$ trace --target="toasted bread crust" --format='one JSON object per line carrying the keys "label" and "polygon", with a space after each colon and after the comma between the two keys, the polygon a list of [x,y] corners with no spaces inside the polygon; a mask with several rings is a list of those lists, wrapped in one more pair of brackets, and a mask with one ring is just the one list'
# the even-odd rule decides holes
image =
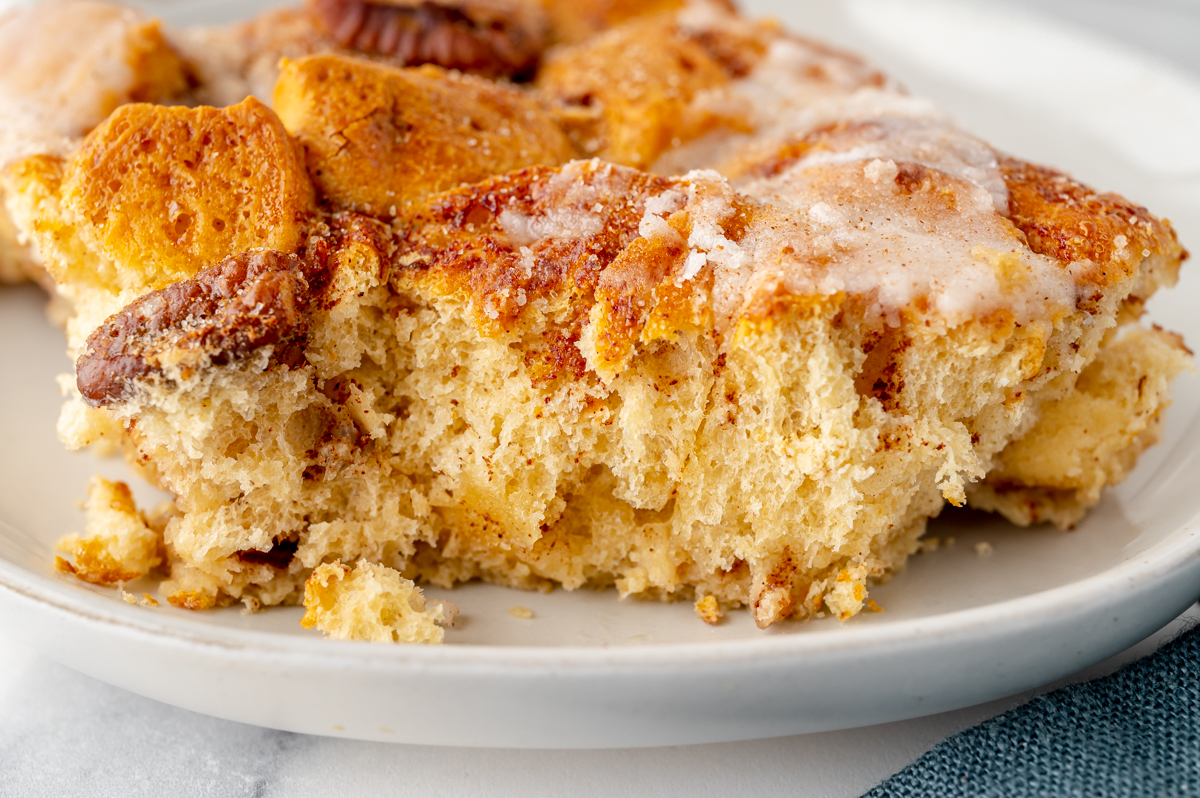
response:
{"label": "toasted bread crust", "polygon": [[[675,184],[675,180],[593,162],[572,164],[568,173],[541,168],[523,170],[431,197],[414,215],[398,248],[396,262],[405,264],[402,271],[437,281],[445,293],[461,292],[473,297],[481,326],[507,328],[532,307],[534,300],[566,293],[582,306],[570,312],[586,315],[602,273],[637,236],[645,200]],[[564,222],[564,234],[531,241],[522,238],[518,220],[550,212],[575,210],[579,217]],[[574,209],[563,195],[577,191],[581,194],[594,187]],[[599,202],[600,213],[591,210]]]}
{"label": "toasted bread crust", "polygon": [[150,103],[165,102],[182,96],[191,88],[194,81],[190,68],[164,37],[159,20],[149,20],[134,31],[130,39],[129,63],[135,78],[128,95],[129,101]]}
{"label": "toasted bread crust", "polygon": [[159,288],[190,276],[230,255],[260,247],[292,252],[300,243],[305,223],[314,210],[313,192],[299,150],[273,112],[251,97],[226,109],[172,107],[135,104],[123,106],[93,132],[67,166],[62,181],[62,206],[73,218],[82,236],[122,268],[110,278],[123,287]]}
{"label": "toasted bread crust", "polygon": [[685,113],[694,95],[728,81],[733,73],[699,42],[682,32],[673,14],[661,14],[635,19],[603,35],[550,54],[535,80],[537,87],[560,102],[559,119],[582,152],[616,163],[644,169],[675,143],[692,139],[704,130]]}
{"label": "toasted bread crust", "polygon": [[558,126],[538,104],[517,90],[470,77],[453,75],[432,67],[401,70],[360,60],[329,56],[316,56],[286,63],[275,92],[275,105],[288,130],[304,145],[311,175],[327,201],[337,206],[392,216],[410,202],[432,193],[508,171],[534,165],[558,165],[573,156],[573,150]]}
{"label": "toasted bread crust", "polygon": [[1056,258],[1065,264],[1091,262],[1089,267],[1077,270],[1077,283],[1103,289],[1128,278],[1146,258],[1156,255],[1167,256],[1176,264],[1187,257],[1169,222],[1155,217],[1146,209],[1115,194],[1098,192],[1063,173],[1012,158],[1002,158],[999,165],[1009,192],[1009,219],[1026,237],[1030,248],[1036,253]]}
{"label": "toasted bread crust", "polygon": [[[718,131],[728,134],[753,134],[757,125],[769,125],[774,119],[753,120],[764,97],[784,88],[774,102],[788,93],[787,87],[799,88],[799,105],[810,104],[818,94],[835,94],[863,87],[884,87],[889,81],[856,57],[802,38],[788,35],[769,22],[751,22],[722,10],[718,4],[697,4],[683,11],[641,15],[600,35],[549,52],[534,85],[557,101],[558,119],[581,151],[617,163],[676,175],[698,166],[716,166],[707,155],[700,164],[683,155],[680,162],[658,159]],[[754,72],[765,65],[766,76],[743,96],[739,87],[743,78],[755,83]]]}
{"label": "toasted bread crust", "polygon": [[560,2],[556,0],[540,0],[549,21],[552,41],[558,44],[572,44],[588,39],[603,31],[635,17],[665,11],[677,10],[686,4],[686,0],[574,0],[570,2]]}

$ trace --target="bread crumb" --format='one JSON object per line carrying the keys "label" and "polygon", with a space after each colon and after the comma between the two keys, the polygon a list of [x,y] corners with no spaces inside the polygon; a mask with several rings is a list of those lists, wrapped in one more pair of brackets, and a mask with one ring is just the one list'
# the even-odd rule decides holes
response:
{"label": "bread crumb", "polygon": [[420,588],[392,568],[359,560],[353,569],[339,561],[318,566],[306,582],[303,602],[306,612],[300,623],[305,629],[317,628],[327,636],[339,639],[385,642],[441,643],[445,634],[439,623],[444,620],[442,603],[428,607]]}
{"label": "bread crumb", "polygon": [[858,565],[840,571],[833,586],[824,594],[824,603],[836,616],[839,620],[844,621],[861,611],[866,595],[865,583],[867,574],[866,566]]}
{"label": "bread crumb", "polygon": [[525,620],[531,619],[534,617],[534,613],[528,608],[518,605],[509,608],[508,612],[512,617]]}
{"label": "bread crumb", "polygon": [[706,595],[695,601],[695,611],[698,618],[710,625],[717,625],[723,617],[723,613],[716,597],[712,595]]}
{"label": "bread crumb", "polygon": [[141,599],[121,588],[121,595],[123,600],[128,604],[136,606],[140,604],[142,606],[155,607],[159,606],[159,602],[147,593],[142,593]]}
{"label": "bread crumb", "polygon": [[874,600],[868,598],[865,603],[866,607],[872,612],[882,612],[885,610]]}
{"label": "bread crumb", "polygon": [[932,536],[930,537],[925,537],[920,540],[918,546],[918,551],[921,553],[931,553],[937,551],[943,542],[937,537]]}
{"label": "bread crumb", "polygon": [[437,600],[431,599],[426,602],[427,610],[435,614],[440,611],[441,615],[440,619],[436,620],[437,624],[445,628],[453,628],[460,613],[460,608],[456,603],[446,600]]}
{"label": "bread crumb", "polygon": [[194,610],[205,610],[216,606],[216,596],[210,593],[202,590],[179,590],[166,597],[167,601],[173,606],[183,609]]}
{"label": "bread crumb", "polygon": [[161,538],[149,525],[144,515],[137,509],[128,486],[122,482],[112,482],[97,475],[90,483],[85,508],[87,538],[68,534],[57,545],[58,549],[73,556],[75,564],[56,556],[55,569],[93,584],[109,586],[132,581],[144,576],[161,563]]}
{"label": "bread crumb", "polygon": [[988,542],[979,542],[974,545],[976,553],[980,556],[990,556],[994,550],[992,545]]}

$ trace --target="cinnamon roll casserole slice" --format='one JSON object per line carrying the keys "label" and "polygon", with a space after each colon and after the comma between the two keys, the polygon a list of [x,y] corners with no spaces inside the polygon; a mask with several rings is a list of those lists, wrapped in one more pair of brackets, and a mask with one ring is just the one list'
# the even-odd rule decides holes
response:
{"label": "cinnamon roll casserole slice", "polygon": [[[15,157],[2,178],[10,220],[69,308],[67,343],[76,363],[59,428],[67,447],[117,444],[140,473],[175,496],[173,507],[145,515],[112,483],[95,483],[89,536],[68,541],[63,567],[98,583],[163,571],[168,601],[187,608],[305,604],[305,623],[340,638],[440,642],[455,608],[425,599],[419,587],[482,580],[525,589],[615,588],[619,596],[696,600],[707,619],[744,606],[763,629],[786,618],[851,617],[865,608],[871,585],[900,570],[946,502],[997,511],[1016,523],[1074,524],[1157,438],[1172,379],[1192,363],[1180,337],[1137,322],[1151,293],[1174,282],[1185,253],[1169,224],[1124,199],[996,151],[862,61],[711,2],[658,2],[641,15],[617,0],[539,5],[531,0],[320,0],[224,31],[225,53],[196,54],[218,31],[167,31],[163,40],[186,78],[167,105],[134,94],[70,145]],[[264,74],[276,82],[270,96],[247,97]]]}

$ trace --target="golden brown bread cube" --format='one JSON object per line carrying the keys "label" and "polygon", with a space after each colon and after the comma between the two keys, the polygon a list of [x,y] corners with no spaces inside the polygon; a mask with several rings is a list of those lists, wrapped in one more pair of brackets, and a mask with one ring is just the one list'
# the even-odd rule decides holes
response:
{"label": "golden brown bread cube", "polygon": [[539,0],[548,19],[553,40],[557,43],[577,43],[637,16],[678,9],[685,5],[685,0],[574,0],[570,3],[559,0]]}
{"label": "golden brown bread cube", "polygon": [[255,99],[250,98],[226,109],[203,107],[193,109],[139,104],[122,107],[92,133],[64,171],[61,196],[64,211],[76,222],[78,234],[107,257],[102,272],[90,278],[120,287],[158,288],[187,277],[230,254],[257,247],[292,250],[300,239],[302,222],[313,210],[313,193],[298,150],[274,113]]}
{"label": "golden brown bread cube", "polygon": [[560,119],[574,141],[586,153],[616,163],[645,169],[668,148],[699,135],[704,129],[686,112],[696,94],[729,81],[731,73],[707,49],[681,29],[674,14],[660,14],[634,20],[594,38],[549,54],[535,81],[538,88],[561,102]]}
{"label": "golden brown bread cube", "polygon": [[325,198],[333,204],[379,214],[391,214],[413,200],[456,185],[527,166],[560,164],[574,156],[569,142],[551,117],[532,98],[516,89],[430,67],[401,69],[333,55],[320,55],[285,63],[276,89],[275,106],[287,129],[304,145],[310,174]]}
{"label": "golden brown bread cube", "polygon": [[291,251],[300,243],[306,220],[314,211],[314,194],[298,147],[273,112],[252,97],[225,109],[132,104],[121,107],[85,139],[83,146],[68,160],[38,156],[13,164],[4,176],[18,221],[37,242],[46,267],[75,308],[75,316],[67,322],[72,349],[107,316],[137,296],[194,275],[205,266],[236,253],[260,247]]}

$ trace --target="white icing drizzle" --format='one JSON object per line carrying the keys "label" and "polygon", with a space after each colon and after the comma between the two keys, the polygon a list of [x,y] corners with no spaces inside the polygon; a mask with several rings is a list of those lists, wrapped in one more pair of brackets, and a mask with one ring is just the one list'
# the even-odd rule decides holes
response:
{"label": "white icing drizzle", "polygon": [[[666,190],[645,200],[637,231],[645,238],[672,238],[688,247],[671,278],[678,286],[711,269],[715,317],[722,328],[732,323],[763,297],[783,293],[801,296],[857,295],[865,300],[868,311],[896,325],[903,310],[919,306],[954,325],[1006,308],[1020,324],[1041,323],[1068,311],[1076,296],[1072,274],[1055,261],[1032,253],[996,208],[993,195],[967,178],[931,169],[924,177],[931,185],[908,189],[897,181],[901,166],[891,159],[868,160],[802,159],[775,175],[734,186],[720,174],[707,170],[691,171]],[[533,261],[529,245],[540,239],[587,235],[606,223],[606,205],[629,189],[635,173],[622,167],[583,161],[571,163],[537,190],[546,192],[535,214],[519,214],[507,209],[498,218],[519,251],[519,262],[528,269]],[[733,242],[725,232],[739,206],[750,215],[742,240]],[[685,243],[667,220],[675,212],[686,212],[690,229]]]}
{"label": "white icing drizzle", "polygon": [[905,163],[916,163],[969,182],[985,190],[990,196],[996,210],[1003,214],[1008,213],[1008,191],[998,168],[995,151],[979,140],[963,133],[942,120],[895,117],[881,117],[872,120],[855,135],[843,135],[836,144],[847,149],[820,149],[809,154],[798,164],[802,169],[824,164],[837,164],[883,160]]}
{"label": "white icing drizzle", "polygon": [[937,181],[932,190],[907,194],[895,181],[900,168],[891,160],[876,159],[868,162],[799,162],[778,175],[741,186],[744,193],[774,209],[770,222],[752,225],[742,248],[752,249],[756,275],[769,275],[776,285],[796,295],[828,295],[843,292],[868,298],[871,309],[895,325],[901,311],[923,297],[930,309],[954,325],[1004,307],[1021,323],[1033,323],[1067,311],[1075,299],[1074,280],[1055,260],[1031,253],[995,208],[993,195],[969,180],[944,173],[931,175]]}
{"label": "white icing drizzle", "polygon": [[[918,301],[953,324],[1000,309],[1010,310],[1019,323],[1035,323],[1066,312],[1076,298],[1071,273],[1052,259],[1032,254],[1007,222],[1008,194],[993,148],[958,127],[930,102],[905,95],[897,86],[877,80],[866,65],[816,45],[780,36],[769,46],[766,56],[748,76],[699,95],[694,108],[737,121],[666,154],[653,169],[669,174],[710,167],[739,177],[727,182],[714,172],[687,172],[688,206],[694,232],[678,279],[692,279],[706,266],[714,269],[714,303],[719,322],[735,319],[761,292],[783,291],[799,295],[830,295],[841,292],[867,298],[869,308],[895,325],[901,311]],[[713,234],[725,219],[732,190],[760,208],[741,242],[718,241]],[[896,181],[902,167],[911,171],[913,164],[924,168],[935,186],[929,191],[906,192]],[[729,22],[711,11],[690,14],[686,22],[695,32]],[[786,147],[795,162],[779,159]]]}
{"label": "white icing drizzle", "polygon": [[[1068,312],[1076,297],[1072,273],[1055,260],[1033,254],[1006,218],[1009,196],[993,149],[960,129],[933,106],[869,77],[874,73],[860,63],[815,45],[779,38],[757,70],[696,100],[713,108],[742,109],[742,132],[723,131],[696,145],[683,145],[659,164],[690,165],[664,192],[645,198],[637,233],[687,247],[671,278],[678,286],[710,272],[715,323],[724,328],[776,295],[858,297],[867,310],[895,325],[906,310],[934,314],[952,326],[1005,309],[1021,324],[1043,324]],[[532,258],[526,248],[540,239],[589,236],[608,222],[606,208],[635,182],[632,171],[593,160],[570,163],[535,189],[538,211],[527,215],[506,208],[498,221],[520,252],[523,265]],[[689,12],[686,25],[727,18],[703,8]],[[745,213],[740,241],[727,234],[734,213]],[[687,239],[668,220],[680,211],[687,214]]]}
{"label": "white icing drizzle", "polygon": [[554,198],[553,202],[545,203],[539,212],[533,215],[507,208],[498,215],[498,222],[512,243],[523,247],[546,238],[573,238],[594,235],[603,229],[607,219],[602,192],[592,183],[584,179],[589,173],[597,173],[603,177],[611,173],[613,165],[595,159],[588,161],[575,161],[566,165],[547,180],[545,191]]}
{"label": "white icing drizzle", "polygon": [[690,252],[681,280],[692,279],[706,263],[711,262],[715,268],[737,272],[751,264],[751,257],[740,245],[726,238],[722,225],[733,213],[735,194],[724,177],[711,170],[689,172],[683,179],[688,185],[688,207],[692,228],[687,242]]}

